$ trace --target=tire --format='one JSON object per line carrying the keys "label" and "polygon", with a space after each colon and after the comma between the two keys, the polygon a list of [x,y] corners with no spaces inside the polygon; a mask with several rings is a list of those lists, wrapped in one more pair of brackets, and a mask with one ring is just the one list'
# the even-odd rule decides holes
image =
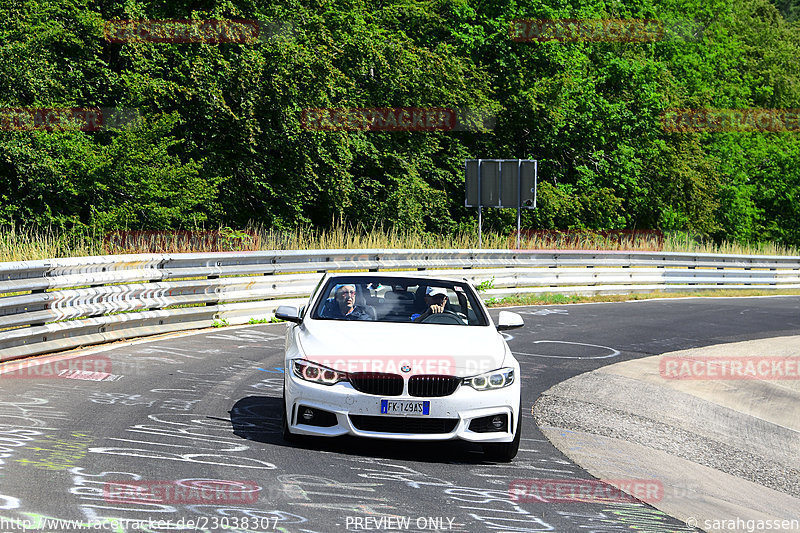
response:
{"label": "tire", "polygon": [[517,454],[519,449],[521,437],[521,424],[522,416],[520,403],[520,410],[518,415],[514,440],[508,443],[491,443],[483,444],[484,454],[491,460],[498,462],[511,462]]}

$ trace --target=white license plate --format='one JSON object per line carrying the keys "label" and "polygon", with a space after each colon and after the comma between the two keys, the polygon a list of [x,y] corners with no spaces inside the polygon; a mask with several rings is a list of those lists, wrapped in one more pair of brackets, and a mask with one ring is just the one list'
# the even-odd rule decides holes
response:
{"label": "white license plate", "polygon": [[408,415],[421,416],[429,415],[430,407],[430,401],[387,400],[382,398],[381,403],[381,414]]}

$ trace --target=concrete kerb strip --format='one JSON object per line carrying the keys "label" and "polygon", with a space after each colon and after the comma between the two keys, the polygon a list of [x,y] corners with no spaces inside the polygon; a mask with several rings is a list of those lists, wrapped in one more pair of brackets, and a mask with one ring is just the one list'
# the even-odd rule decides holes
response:
{"label": "concrete kerb strip", "polygon": [[564,381],[545,392],[532,410],[544,435],[569,458],[601,480],[656,479],[663,484],[663,497],[650,505],[689,524],[711,532],[752,532],[751,525],[768,520],[795,520],[794,525],[768,529],[784,531],[800,531],[800,468],[796,462],[800,454],[800,379],[765,380],[759,379],[731,380],[667,379],[661,375],[661,358],[679,357],[694,360],[710,357],[730,359],[763,356],[773,358],[800,357],[800,335],[718,345],[621,362]]}
{"label": "concrete kerb strip", "polygon": [[[767,520],[797,518],[800,500],[786,494],[697,463],[676,457],[668,453],[618,439],[604,437],[584,432],[576,432],[545,426],[541,430],[556,447],[598,479],[658,479],[663,486],[663,498],[656,502],[648,502],[659,510],[692,526],[711,532],[730,533],[731,531],[753,533],[745,528],[717,528],[705,526],[706,521],[740,520]],[[785,529],[781,531],[798,531],[795,529]]]}

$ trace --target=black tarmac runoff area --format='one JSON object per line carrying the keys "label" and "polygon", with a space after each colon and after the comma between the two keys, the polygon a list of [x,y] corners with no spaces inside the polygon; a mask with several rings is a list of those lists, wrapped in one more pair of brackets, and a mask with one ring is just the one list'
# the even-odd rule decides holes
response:
{"label": "black tarmac runoff area", "polygon": [[[79,370],[56,374],[16,372],[0,375],[0,532],[13,531],[256,531],[313,532],[376,531],[523,532],[665,532],[696,530],[642,502],[619,497],[598,501],[539,501],[512,497],[508,487],[525,480],[592,480],[591,476],[565,457],[542,436],[530,413],[540,393],[567,378],[620,361],[720,343],[800,334],[800,296],[746,298],[695,298],[509,308],[523,316],[525,327],[507,332],[506,340],[520,362],[523,387],[522,447],[515,461],[506,464],[487,461],[478,445],[459,441],[416,443],[354,438],[314,439],[291,445],[281,438],[282,369],[285,323],[219,328],[87,350],[84,360],[94,360],[103,371]],[[39,358],[53,368],[62,356]]]}

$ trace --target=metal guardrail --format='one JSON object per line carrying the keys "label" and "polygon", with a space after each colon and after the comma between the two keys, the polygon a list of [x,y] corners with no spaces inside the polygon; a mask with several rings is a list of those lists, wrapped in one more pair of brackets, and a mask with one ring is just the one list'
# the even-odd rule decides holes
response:
{"label": "metal guardrail", "polygon": [[659,290],[672,291],[714,288],[800,288],[800,257],[638,252],[480,250],[321,250],[317,251],[274,251],[186,254],[146,254],[91,257],[0,263],[0,361],[40,354],[109,341],[205,327],[224,320],[231,324],[271,318],[279,305],[303,303],[324,271],[390,270],[413,271],[415,275],[464,278],[476,284],[492,279],[492,287],[483,293],[486,299],[515,294],[550,292],[578,294],[626,293]]}

